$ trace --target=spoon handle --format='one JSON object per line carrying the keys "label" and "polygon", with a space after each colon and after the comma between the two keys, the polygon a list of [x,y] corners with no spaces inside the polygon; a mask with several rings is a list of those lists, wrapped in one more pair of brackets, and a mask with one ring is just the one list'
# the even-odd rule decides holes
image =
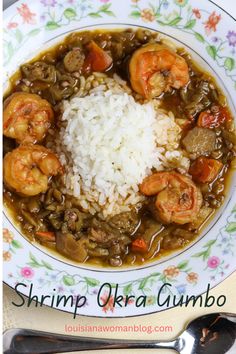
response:
{"label": "spoon handle", "polygon": [[3,341],[3,354],[46,354],[91,350],[111,349],[146,348],[146,349],[153,348],[167,348],[179,351],[180,347],[184,343],[180,343],[181,339],[178,339],[168,342],[163,341],[161,342],[153,340],[138,340],[140,341],[132,340],[106,339],[93,338],[74,336],[62,335],[34,330],[22,329],[10,329],[4,332]]}

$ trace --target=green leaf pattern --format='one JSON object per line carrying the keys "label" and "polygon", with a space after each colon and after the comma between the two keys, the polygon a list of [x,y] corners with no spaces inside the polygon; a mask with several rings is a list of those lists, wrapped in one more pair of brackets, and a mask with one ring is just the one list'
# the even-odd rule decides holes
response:
{"label": "green leaf pattern", "polygon": [[194,32],[194,35],[196,39],[200,42],[204,43],[205,41],[204,37],[199,33],[198,32]]}
{"label": "green leaf pattern", "polygon": [[227,225],[226,230],[228,233],[235,233],[236,231],[236,222],[231,222]]}
{"label": "green leaf pattern", "polygon": [[54,30],[60,27],[60,26],[57,22],[53,21],[48,21],[45,26],[45,29],[48,30]]}
{"label": "green leaf pattern", "polygon": [[231,57],[227,57],[224,62],[224,66],[226,70],[232,71],[235,67],[235,60],[232,58]]}
{"label": "green leaf pattern", "polygon": [[194,19],[188,21],[187,22],[184,27],[184,28],[188,29],[192,29],[196,24],[196,20]]}
{"label": "green leaf pattern", "polygon": [[209,46],[207,46],[206,49],[208,53],[212,58],[213,59],[215,60],[217,55],[217,50],[215,46],[211,45]]}
{"label": "green leaf pattern", "polygon": [[22,246],[20,242],[16,240],[13,239],[12,244],[11,242],[12,247],[16,248],[17,249],[23,248],[22,247]]}
{"label": "green leaf pattern", "polygon": [[63,13],[65,18],[69,19],[70,20],[75,18],[77,14],[75,10],[76,9],[70,8],[66,8],[68,9],[65,9]]}

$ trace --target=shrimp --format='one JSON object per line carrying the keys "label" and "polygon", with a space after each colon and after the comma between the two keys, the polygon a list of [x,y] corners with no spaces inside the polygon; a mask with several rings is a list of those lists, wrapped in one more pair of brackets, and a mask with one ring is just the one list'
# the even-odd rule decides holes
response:
{"label": "shrimp", "polygon": [[145,178],[140,186],[140,190],[144,195],[149,196],[157,195],[156,197],[155,206],[158,217],[165,223],[172,223],[183,224],[191,222],[195,220],[200,210],[202,203],[202,195],[200,191],[191,179],[176,172],[158,172]]}
{"label": "shrimp", "polygon": [[169,91],[171,87],[178,89],[187,84],[189,80],[189,71],[188,66],[184,58],[177,54],[170,48],[167,45],[157,44],[149,44],[140,48],[134,52],[130,60],[129,69],[131,85],[134,90],[146,98],[152,98],[160,95],[164,92]]}
{"label": "shrimp", "polygon": [[18,143],[34,143],[42,141],[51,125],[54,117],[54,114],[50,104],[47,100],[41,98],[39,95],[22,92],[18,92],[13,94],[5,100],[5,105],[3,115],[3,131],[4,135],[11,138],[16,139]]}
{"label": "shrimp", "polygon": [[48,187],[48,180],[50,176],[56,175],[62,171],[62,167],[56,155],[51,150],[39,145],[22,145],[5,155],[3,163],[3,178],[6,185],[18,193],[24,196],[33,196],[47,191]]}

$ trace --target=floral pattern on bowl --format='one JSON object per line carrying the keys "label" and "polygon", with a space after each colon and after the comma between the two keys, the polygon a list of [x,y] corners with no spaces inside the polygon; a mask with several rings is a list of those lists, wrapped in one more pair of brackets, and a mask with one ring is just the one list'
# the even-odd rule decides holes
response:
{"label": "floral pattern on bowl", "polygon": [[[71,295],[75,298],[80,295],[86,297],[87,301],[79,310],[80,314],[95,316],[113,316],[122,317],[149,313],[167,308],[157,306],[156,295],[159,289],[166,283],[172,285],[165,291],[172,297],[181,298],[183,294],[198,295],[205,292],[208,283],[212,288],[235,270],[236,240],[236,207],[233,197],[226,202],[223,211],[219,211],[216,219],[207,228],[204,236],[189,248],[181,253],[156,264],[148,264],[143,267],[134,269],[108,270],[95,269],[84,266],[77,266],[64,259],[60,259],[38,245],[32,244],[21,236],[5,214],[4,218],[3,241],[4,281],[13,288],[18,283],[24,284],[23,293],[28,295],[30,285],[34,285],[34,292],[37,296],[52,294]],[[127,27],[134,26],[142,26],[159,31],[171,37],[175,37],[183,43],[202,55],[203,59],[210,64],[217,74],[222,77],[229,92],[228,100],[235,96],[236,80],[236,41],[235,22],[224,12],[213,4],[204,0],[93,0],[36,0],[29,2],[21,0],[5,11],[3,31],[4,35],[4,70],[6,78],[27,58],[35,54],[35,43],[39,47],[65,33],[89,26],[115,26],[123,24]],[[113,306],[117,284],[120,295],[147,296],[146,307],[135,307],[135,300],[130,299],[125,306]],[[100,290],[103,283],[111,284],[111,295],[106,288]],[[73,312],[70,306],[57,307],[68,312]],[[105,306],[97,306],[98,296],[100,303]],[[46,302],[50,307],[50,299]]]}
{"label": "floral pattern on bowl", "polygon": [[109,0],[100,0],[95,8],[92,0],[70,0],[66,1],[60,0],[41,0],[40,2],[42,6],[42,11],[39,16],[26,2],[19,2],[19,6],[16,7],[16,13],[11,18],[4,28],[4,32],[6,40],[4,42],[4,64],[5,64],[12,60],[14,56],[30,38],[39,36],[42,31],[54,31],[60,28],[64,28],[71,23],[75,23],[87,18],[93,18],[91,19],[106,17],[115,17],[115,15],[110,8],[112,5]]}

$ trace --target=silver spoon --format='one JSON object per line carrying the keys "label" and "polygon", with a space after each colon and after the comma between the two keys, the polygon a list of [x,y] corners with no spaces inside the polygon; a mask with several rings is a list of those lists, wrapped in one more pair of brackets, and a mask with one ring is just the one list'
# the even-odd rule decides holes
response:
{"label": "silver spoon", "polygon": [[142,340],[130,340],[104,339],[74,336],[62,335],[34,330],[22,329],[12,329],[6,330],[3,336],[3,354],[47,354],[89,350],[108,349],[136,349],[140,348],[151,349],[166,348],[175,350],[181,354],[223,354],[229,351],[236,343],[236,314],[224,313],[214,313],[198,317],[190,322],[184,331],[177,338],[170,341]]}

